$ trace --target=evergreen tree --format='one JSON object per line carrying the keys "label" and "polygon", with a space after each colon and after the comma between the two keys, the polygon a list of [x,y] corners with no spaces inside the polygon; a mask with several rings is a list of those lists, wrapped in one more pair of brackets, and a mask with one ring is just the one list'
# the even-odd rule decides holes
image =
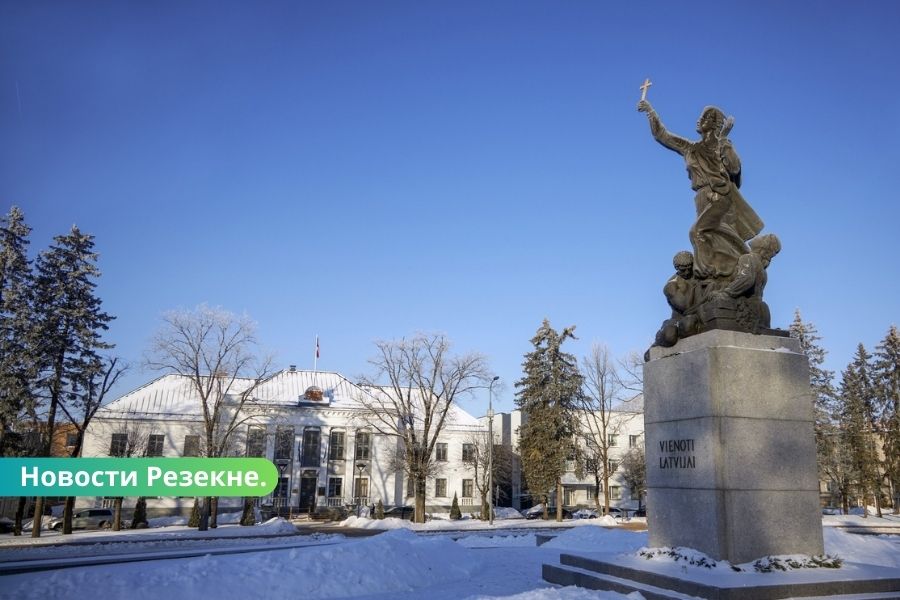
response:
{"label": "evergreen tree", "polygon": [[874,359],[873,377],[878,402],[879,426],[882,436],[885,472],[894,494],[892,501],[894,514],[900,514],[900,334],[896,326],[892,325],[884,339],[876,348]]}
{"label": "evergreen tree", "polygon": [[835,420],[836,401],[833,384],[834,372],[823,368],[826,352],[819,344],[821,339],[814,324],[803,321],[798,308],[789,329],[791,337],[797,339],[809,362],[810,384],[814,400],[815,432],[819,478],[829,481],[832,489],[840,489],[843,470],[839,469],[843,452],[840,447]]}
{"label": "evergreen tree", "polygon": [[454,495],[450,512],[450,520],[460,520],[462,517],[461,509],[460,509],[458,501],[457,495],[454,491]]}
{"label": "evergreen tree", "polygon": [[31,385],[34,375],[33,346],[33,276],[30,262],[27,257],[28,238],[31,228],[24,223],[24,216],[20,209],[14,206],[6,216],[0,217],[0,456],[30,454],[28,445],[24,439],[28,432],[20,424],[23,416],[29,416],[32,423],[36,423],[34,402]]}
{"label": "evergreen tree", "polygon": [[840,391],[841,436],[849,457],[853,475],[857,484],[865,506],[871,493],[875,495],[876,507],[880,507],[880,496],[877,457],[872,431],[875,397],[870,370],[871,356],[860,343],[853,360],[843,372]]}
{"label": "evergreen tree", "polygon": [[375,510],[375,516],[374,514],[375,519],[382,520],[385,518],[384,509],[384,505],[381,499],[379,499],[376,505]]}
{"label": "evergreen tree", "polygon": [[143,497],[139,497],[136,503],[130,527],[132,529],[140,529],[147,528],[149,525],[147,520],[146,505],[146,499]]}
{"label": "evergreen tree", "polygon": [[[200,511],[199,498],[195,497],[194,500],[191,512],[189,517],[188,524],[189,527],[198,527],[200,520]],[[246,510],[246,502],[245,504],[245,512]]]}
{"label": "evergreen tree", "polygon": [[531,495],[544,504],[544,517],[547,518],[550,492],[555,489],[557,498],[557,521],[562,519],[561,478],[565,469],[565,462],[575,444],[574,439],[577,429],[575,413],[576,402],[580,396],[583,382],[574,356],[561,351],[561,345],[567,338],[573,338],[574,325],[557,334],[546,318],[531,341],[535,349],[526,355],[523,365],[524,375],[515,385],[518,389],[515,400],[523,415],[523,424],[520,429],[520,452],[525,480]]}
{"label": "evergreen tree", "polygon": [[[94,251],[93,236],[84,234],[74,225],[69,235],[55,237],[53,245],[38,257],[35,299],[37,333],[40,343],[37,359],[40,370],[39,382],[46,404],[45,426],[42,455],[49,456],[58,410],[67,408],[63,405],[69,398],[77,398],[89,382],[102,372],[104,365],[98,351],[113,347],[102,341],[101,336],[114,318],[101,310],[101,300],[95,295],[96,279],[101,273],[96,265],[97,255]],[[43,498],[37,498],[36,512],[43,508]],[[32,537],[39,537],[40,531],[35,527]]]}

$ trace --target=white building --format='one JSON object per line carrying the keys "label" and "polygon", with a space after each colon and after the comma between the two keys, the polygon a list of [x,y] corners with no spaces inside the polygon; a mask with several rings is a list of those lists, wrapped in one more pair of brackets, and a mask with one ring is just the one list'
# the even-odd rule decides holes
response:
{"label": "white building", "polygon": [[[337,373],[296,370],[292,367],[275,374],[252,391],[252,407],[232,437],[228,456],[263,456],[273,461],[282,475],[274,493],[260,500],[261,507],[284,513],[307,513],[313,506],[317,511],[340,507],[368,506],[381,500],[385,506],[412,505],[412,492],[397,459],[402,444],[398,437],[378,433],[359,398],[380,392],[358,386]],[[200,400],[187,377],[166,374],[108,404],[96,414],[86,434],[82,456],[198,456],[202,451],[203,432]],[[428,482],[426,504],[428,511],[448,512],[455,492],[462,505],[477,505],[472,468],[465,460],[473,433],[485,431],[478,420],[454,405],[439,438],[434,456],[438,472]],[[189,512],[194,498],[160,498],[147,500],[149,516]],[[237,509],[241,499],[220,499],[220,512]],[[249,388],[250,381],[237,381],[230,391],[234,396]],[[81,499],[80,504],[96,505],[104,499]]]}

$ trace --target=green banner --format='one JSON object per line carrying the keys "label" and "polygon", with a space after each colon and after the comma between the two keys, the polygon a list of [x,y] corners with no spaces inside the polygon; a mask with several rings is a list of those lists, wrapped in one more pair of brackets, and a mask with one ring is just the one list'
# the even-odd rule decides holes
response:
{"label": "green banner", "polygon": [[263,458],[160,458],[0,458],[0,496],[198,496],[263,496],[272,492],[278,483],[278,471],[273,463]]}

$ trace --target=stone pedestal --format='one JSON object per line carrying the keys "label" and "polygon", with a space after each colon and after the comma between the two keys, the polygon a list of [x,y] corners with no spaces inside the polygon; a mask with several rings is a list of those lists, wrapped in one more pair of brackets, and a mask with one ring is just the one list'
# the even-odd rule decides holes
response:
{"label": "stone pedestal", "polygon": [[795,339],[716,330],[683,339],[671,348],[652,347],[644,371],[645,433],[647,467],[649,544],[654,547],[681,546],[697,549],[713,557],[739,564],[768,555],[824,553],[817,478],[813,402],[809,384],[808,362]]}

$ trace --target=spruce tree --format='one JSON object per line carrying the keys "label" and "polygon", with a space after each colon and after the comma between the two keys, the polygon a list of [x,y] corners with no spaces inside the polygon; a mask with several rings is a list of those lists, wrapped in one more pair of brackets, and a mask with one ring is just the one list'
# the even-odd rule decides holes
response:
{"label": "spruce tree", "polygon": [[[199,498],[195,497],[194,500],[188,522],[188,527],[198,527],[200,520],[200,513]],[[246,504],[245,507],[246,510]]]}
{"label": "spruce tree", "polygon": [[[53,245],[39,256],[37,264],[35,307],[37,332],[40,340],[40,350],[37,354],[40,384],[47,402],[47,412],[42,455],[49,456],[57,413],[68,398],[79,396],[88,382],[101,373],[104,367],[99,351],[113,347],[100,339],[113,317],[102,311],[100,298],[95,293],[96,281],[101,273],[96,265],[97,255],[94,251],[93,236],[84,234],[74,225],[68,235],[55,237]],[[36,512],[43,508],[42,497],[36,500]],[[31,535],[38,538],[41,532],[36,527]]]}
{"label": "spruce tree", "polygon": [[147,518],[146,505],[146,499],[143,497],[139,497],[136,503],[130,527],[132,529],[141,529],[146,528],[149,526]]}
{"label": "spruce tree", "polygon": [[27,250],[31,228],[25,224],[23,212],[17,207],[13,206],[8,214],[0,218],[0,456],[22,455],[32,453],[23,438],[27,433],[15,425],[24,417],[31,417],[32,422],[36,421],[31,385],[35,373],[33,357],[33,276]]}
{"label": "spruce tree", "polygon": [[375,509],[375,513],[374,515],[375,519],[382,520],[385,518],[384,509],[384,505],[381,499],[379,499],[376,505]]}
{"label": "spruce tree", "polygon": [[843,372],[840,391],[841,436],[850,460],[852,472],[865,506],[871,493],[875,495],[876,507],[880,507],[880,496],[877,457],[872,430],[875,398],[870,369],[871,356],[860,343],[853,360]]}
{"label": "spruce tree", "polygon": [[458,501],[457,495],[454,491],[454,495],[449,516],[451,520],[460,520],[462,517],[461,509],[460,509]]}
{"label": "spruce tree", "polygon": [[798,308],[789,329],[791,337],[797,339],[809,363],[810,385],[814,400],[814,428],[816,441],[818,470],[820,479],[830,480],[833,488],[841,488],[842,471],[840,466],[842,450],[840,447],[835,420],[835,391],[833,386],[834,372],[823,368],[826,352],[819,343],[821,339],[814,324],[803,321]]}
{"label": "spruce tree", "polygon": [[883,443],[884,469],[894,493],[893,501],[893,514],[900,514],[900,334],[896,326],[892,325],[882,342],[877,346],[874,356],[873,377],[878,404],[878,421]]}
{"label": "spruce tree", "polygon": [[523,378],[517,382],[516,404],[523,412],[523,424],[520,429],[520,452],[525,480],[532,497],[544,503],[544,517],[547,518],[551,490],[555,490],[557,497],[557,520],[561,520],[562,499],[561,494],[561,478],[564,473],[566,459],[573,445],[577,427],[575,408],[582,389],[582,378],[573,355],[561,351],[561,346],[567,338],[573,338],[574,326],[557,333],[546,318],[531,341],[535,350],[525,355]]}

